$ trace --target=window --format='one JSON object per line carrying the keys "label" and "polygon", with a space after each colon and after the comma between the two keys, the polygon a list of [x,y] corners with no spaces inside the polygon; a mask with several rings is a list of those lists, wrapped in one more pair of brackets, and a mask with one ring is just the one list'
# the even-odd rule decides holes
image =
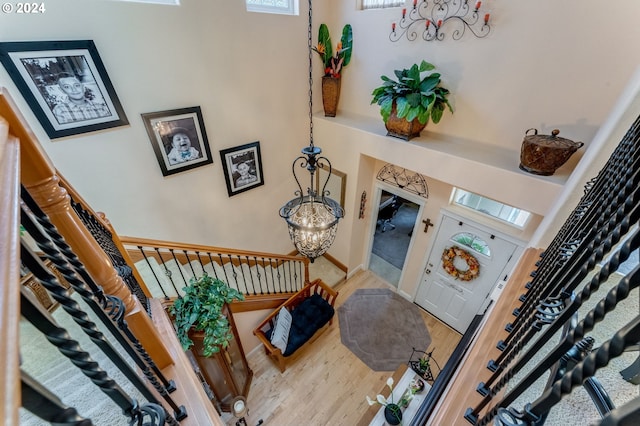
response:
{"label": "window", "polygon": [[403,6],[407,0],[361,0],[362,5],[360,9],[377,9]]}
{"label": "window", "polygon": [[531,214],[526,211],[489,199],[474,193],[468,192],[458,188],[454,189],[453,202],[458,205],[463,206],[484,214],[507,222],[517,227],[522,228],[526,223]]}
{"label": "window", "polygon": [[470,233],[465,232],[463,233],[459,233],[450,238],[457,243],[465,246],[477,252],[490,257],[491,255],[491,251],[487,244],[484,240],[479,237],[475,235]]}
{"label": "window", "polygon": [[130,2],[147,3],[163,4],[170,5],[180,5],[180,0],[115,0],[118,1],[126,1]]}
{"label": "window", "polygon": [[280,14],[297,15],[299,14],[299,10],[298,6],[299,0],[245,0],[247,11],[251,12],[270,13]]}

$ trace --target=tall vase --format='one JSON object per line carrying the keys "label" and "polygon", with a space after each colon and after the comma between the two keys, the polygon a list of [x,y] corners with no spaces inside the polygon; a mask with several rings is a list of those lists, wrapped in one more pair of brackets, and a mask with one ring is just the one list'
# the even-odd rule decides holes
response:
{"label": "tall vase", "polygon": [[384,411],[385,421],[391,425],[399,425],[402,420],[402,412],[400,408],[397,404],[386,404]]}
{"label": "tall vase", "polygon": [[329,76],[323,76],[322,79],[322,94],[323,104],[325,116],[330,117],[335,117],[340,94],[341,79]]}

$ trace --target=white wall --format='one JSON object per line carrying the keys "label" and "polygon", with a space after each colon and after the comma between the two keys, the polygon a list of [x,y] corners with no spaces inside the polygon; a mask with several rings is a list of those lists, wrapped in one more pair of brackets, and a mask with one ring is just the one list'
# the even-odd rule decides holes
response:
{"label": "white wall", "polygon": [[[303,0],[297,17],[246,13],[242,1],[183,0],[180,8],[100,0],[59,0],[47,2],[47,12],[39,16],[0,14],[0,41],[94,40],[130,121],[130,126],[50,142],[4,69],[0,68],[0,83],[11,91],[54,163],[95,209],[105,212],[120,234],[288,253],[292,248],[276,210],[294,194],[291,161],[308,142],[307,91],[307,4]],[[434,63],[443,74],[443,83],[453,91],[454,116],[446,113],[439,125],[430,125],[420,143],[439,136],[497,146],[504,152],[518,153],[525,130],[535,126],[543,134],[559,127],[562,136],[589,144],[637,66],[636,40],[640,39],[639,1],[621,0],[608,7],[594,0],[483,1],[492,13],[492,32],[485,40],[468,35],[458,42],[389,41],[390,23],[399,18],[400,10],[357,11],[354,0],[322,0],[314,3],[314,44],[319,24],[326,21],[336,42],[343,24],[352,23],[354,34],[353,62],[344,70],[339,113],[379,119],[378,107],[370,104],[372,89],[381,82],[380,76],[424,59]],[[163,178],[139,114],[196,105],[201,106],[215,164]],[[340,170],[347,173],[347,212],[331,254],[353,268],[360,264],[367,225],[356,218],[360,194],[369,187],[360,179],[375,172],[371,158],[386,160],[378,142],[360,141],[357,152],[350,152],[348,130],[337,127],[316,133],[316,142]],[[220,149],[260,140],[266,185],[228,198],[219,156]],[[497,194],[511,182],[488,180],[487,176],[474,176],[452,161],[449,167],[457,172],[459,187],[481,186],[479,192]],[[399,142],[390,149],[397,164],[428,175],[428,171],[408,166],[419,162],[413,149]],[[314,57],[314,105],[320,110],[320,60]],[[579,151],[567,165],[569,172],[582,155]],[[522,200],[539,195],[521,191]],[[374,133],[383,134],[381,119]]]}
{"label": "white wall", "polygon": [[[4,69],[0,66],[0,84],[9,88],[53,162],[96,210],[104,211],[119,234],[283,253],[294,249],[286,237],[286,227],[278,215],[278,208],[293,196],[294,182],[290,172],[291,162],[308,141],[306,33],[306,16],[296,17],[247,13],[242,2],[211,2],[183,0],[180,7],[97,0],[57,0],[46,4],[46,13],[38,16],[0,14],[0,41],[76,40],[93,39],[130,122],[130,126],[50,141]],[[214,164],[163,177],[139,114],[192,106],[201,106]],[[258,140],[261,144],[265,185],[228,198],[219,154],[220,150]]]}

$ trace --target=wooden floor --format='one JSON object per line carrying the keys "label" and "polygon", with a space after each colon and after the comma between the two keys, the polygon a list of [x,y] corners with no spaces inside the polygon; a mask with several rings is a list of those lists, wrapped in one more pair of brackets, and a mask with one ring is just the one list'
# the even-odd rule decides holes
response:
{"label": "wooden floor", "polygon": [[[283,374],[261,349],[254,352],[247,358],[254,375],[247,401],[249,415],[246,419],[249,426],[256,425],[261,418],[265,425],[283,426],[288,425],[322,426],[331,425],[354,426],[369,407],[366,401],[367,394],[374,399],[392,372],[374,372],[341,344],[339,322],[336,315],[332,325],[313,344],[294,354],[289,366]],[[435,348],[434,357],[439,365],[443,366],[461,338],[460,334],[423,311],[425,322],[432,338],[431,349]],[[336,305],[340,306],[357,288],[383,288],[391,286],[369,271],[362,271],[335,288],[340,292]],[[226,414],[224,418],[228,425],[235,425],[235,419]]]}

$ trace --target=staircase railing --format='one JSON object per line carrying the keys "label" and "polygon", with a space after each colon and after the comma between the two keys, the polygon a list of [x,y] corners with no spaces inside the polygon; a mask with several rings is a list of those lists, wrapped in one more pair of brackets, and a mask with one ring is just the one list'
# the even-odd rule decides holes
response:
{"label": "staircase railing", "polygon": [[197,277],[206,273],[225,282],[245,295],[246,299],[250,301],[275,295],[285,295],[297,292],[309,281],[309,259],[298,256],[239,250],[209,246],[153,240],[123,236],[120,241],[142,276],[149,296],[168,300],[179,295],[192,277]]}
{"label": "staircase railing", "polygon": [[17,231],[19,227],[18,199],[19,187],[19,140],[9,135],[9,125],[2,117],[2,113],[0,109],[0,283],[0,332],[0,393],[2,397],[0,404],[0,419],[4,420],[5,424],[18,424],[18,409],[20,405],[19,349],[15,343],[19,337],[18,319],[20,314],[19,305],[20,284],[19,279],[19,261],[18,257],[19,235]]}

